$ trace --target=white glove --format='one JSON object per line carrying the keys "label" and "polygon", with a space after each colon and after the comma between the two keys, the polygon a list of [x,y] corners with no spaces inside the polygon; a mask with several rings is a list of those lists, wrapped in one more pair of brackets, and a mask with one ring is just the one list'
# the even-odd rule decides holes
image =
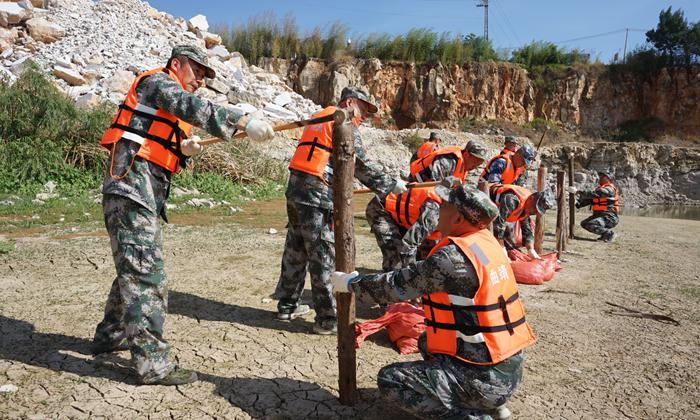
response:
{"label": "white glove", "polygon": [[541,259],[541,258],[537,252],[535,251],[534,246],[530,246],[532,247],[528,247],[527,250],[530,256],[535,259]]}
{"label": "white glove", "polygon": [[346,273],[337,271],[332,274],[330,279],[332,287],[334,293],[348,293],[350,292],[348,287],[351,281],[359,275],[358,271],[354,271],[350,273]]}
{"label": "white glove", "polygon": [[199,154],[203,151],[203,146],[198,143],[200,140],[199,136],[193,136],[190,138],[182,140],[181,145],[181,149],[182,153],[186,156],[195,156]]}
{"label": "white glove", "polygon": [[565,189],[565,191],[571,194],[576,194],[578,190],[575,186],[567,186]]}
{"label": "white glove", "polygon": [[248,119],[243,128],[246,132],[248,136],[254,141],[259,142],[270,140],[274,137],[274,131],[271,125],[265,121],[259,119],[255,119],[249,116]]}
{"label": "white glove", "polygon": [[397,195],[403,193],[407,191],[407,187],[406,182],[399,178],[396,179],[396,183],[392,189],[392,193],[397,194]]}
{"label": "white glove", "polygon": [[508,251],[506,247],[504,246],[502,247],[504,254],[505,254],[507,258],[509,258],[508,253]]}

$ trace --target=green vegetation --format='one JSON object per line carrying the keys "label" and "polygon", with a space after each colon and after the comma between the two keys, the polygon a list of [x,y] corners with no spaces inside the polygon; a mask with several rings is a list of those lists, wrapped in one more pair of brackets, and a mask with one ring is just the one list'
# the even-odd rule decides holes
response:
{"label": "green vegetation", "polygon": [[670,6],[666,9],[661,11],[659,15],[659,22],[655,28],[646,32],[647,45],[638,47],[626,55],[624,64],[617,64],[611,68],[619,67],[624,70],[630,70],[641,74],[654,73],[666,66],[697,64],[700,60],[700,21],[694,23],[688,22],[680,8],[674,12]]}
{"label": "green vegetation", "polygon": [[522,64],[525,68],[531,69],[542,66],[550,66],[554,65],[565,66],[570,66],[576,64],[588,64],[590,60],[589,54],[584,53],[576,49],[569,51],[559,47],[552,43],[543,41],[534,41],[529,44],[513,51],[511,61],[517,63]]}
{"label": "green vegetation", "polygon": [[465,36],[448,33],[439,34],[429,29],[415,28],[402,35],[372,34],[366,37],[359,37],[348,44],[349,32],[346,26],[338,22],[331,24],[324,30],[319,27],[304,35],[300,34],[294,16],[286,15],[279,22],[273,13],[269,12],[249,19],[247,24],[230,27],[226,25],[216,25],[212,30],[222,36],[223,43],[232,51],[239,51],[250,63],[257,63],[261,57],[292,59],[299,57],[329,59],[335,59],[341,56],[350,56],[367,59],[396,60],[419,63],[462,64],[469,61],[497,60],[497,55],[489,41],[473,34]]}
{"label": "green vegetation", "polygon": [[15,242],[11,240],[10,241],[0,240],[0,255],[8,254],[14,251],[15,247]]}
{"label": "green vegetation", "polygon": [[97,145],[102,134],[108,125],[112,110],[105,106],[86,111],[77,109],[69,98],[58,91],[40,72],[35,66],[30,66],[12,86],[0,83],[0,193],[36,193],[47,180],[54,180],[65,193],[73,193],[95,187],[100,176],[103,156]]}
{"label": "green vegetation", "polygon": [[[98,221],[100,213],[99,193],[103,179],[107,154],[99,146],[99,141],[115,112],[114,107],[104,105],[88,110],[82,110],[75,107],[70,98],[59,91],[44,77],[36,66],[30,65],[13,85],[0,83],[0,200],[11,200],[14,205],[0,205],[0,230],[9,231],[62,222],[68,223],[75,222]],[[280,184],[285,178],[287,172],[281,163],[261,155],[245,142],[237,142],[208,150],[194,161],[193,168],[175,176],[173,187],[197,188],[207,198],[239,204],[245,198],[267,198],[283,194]],[[49,180],[56,183],[59,197],[47,199],[44,204],[38,205],[32,202],[36,194],[42,191]]]}
{"label": "green vegetation", "polygon": [[411,152],[414,152],[424,143],[425,139],[416,132],[405,135],[401,138],[401,142],[408,147]]}

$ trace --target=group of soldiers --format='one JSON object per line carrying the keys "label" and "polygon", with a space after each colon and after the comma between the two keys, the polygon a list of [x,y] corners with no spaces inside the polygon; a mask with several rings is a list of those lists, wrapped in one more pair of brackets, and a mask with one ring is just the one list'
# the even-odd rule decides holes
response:
{"label": "group of soldiers", "polygon": [[[486,148],[477,141],[470,141],[463,147],[442,147],[436,132],[418,149],[411,162],[407,179],[390,177],[367,156],[358,126],[378,110],[365,90],[351,87],[343,89],[338,105],[325,108],[313,117],[333,114],[337,108],[353,109],[352,131],[355,149],[355,177],[377,194],[367,206],[367,217],[383,255],[382,274],[361,277],[358,273],[335,272],[332,187],[332,121],[306,127],[289,165],[290,174],[286,192],[288,227],[277,290],[277,318],[285,322],[312,312],[302,301],[306,272],[310,273],[315,334],[332,335],[338,332],[334,292],[353,292],[383,304],[420,298],[426,314],[427,333],[419,340],[423,361],[392,364],[380,370],[378,388],[390,400],[420,417],[503,418],[510,416],[505,404],[522,379],[523,349],[536,341],[526,320],[505,248],[516,245],[509,237],[514,222],[523,222],[523,244],[536,259],[528,217],[545,211],[553,205],[552,192],[531,192],[518,184],[537,152],[527,143],[518,148],[514,138],[507,137],[504,150],[490,160],[473,186],[466,177],[486,160]],[[177,46],[166,66],[144,73],[136,79],[101,142],[110,152],[103,190],[103,209],[117,273],[107,300],[104,317],[95,330],[93,354],[129,349],[139,381],[144,384],[178,385],[198,380],[195,372],[178,367],[169,357],[169,345],[162,335],[168,300],[159,217],[167,222],[165,207],[172,176],[186,166],[190,157],[203,151],[191,129],[195,125],[224,140],[231,140],[237,131],[244,130],[253,141],[266,141],[273,136],[272,127],[265,121],[220,107],[193,94],[206,77],[215,77],[205,52],[194,46]],[[607,200],[603,192],[615,187],[610,182],[593,194],[583,193],[581,203],[590,202],[595,208],[617,211],[617,193]],[[600,216],[585,222],[607,236],[613,219]],[[436,187],[410,188],[413,182],[439,182]]]}

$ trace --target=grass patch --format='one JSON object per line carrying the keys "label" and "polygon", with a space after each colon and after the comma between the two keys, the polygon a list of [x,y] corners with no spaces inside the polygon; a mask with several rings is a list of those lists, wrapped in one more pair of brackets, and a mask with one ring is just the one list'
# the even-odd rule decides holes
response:
{"label": "grass patch", "polygon": [[400,141],[409,148],[410,152],[415,152],[426,140],[416,132],[409,134],[402,137]]}
{"label": "grass patch", "polygon": [[15,242],[12,240],[7,241],[3,240],[0,240],[0,255],[4,255],[9,254],[15,250]]}

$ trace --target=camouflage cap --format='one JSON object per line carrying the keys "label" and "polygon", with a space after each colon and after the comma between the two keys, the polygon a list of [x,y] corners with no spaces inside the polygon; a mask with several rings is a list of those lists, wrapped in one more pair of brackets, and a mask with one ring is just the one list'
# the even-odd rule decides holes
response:
{"label": "camouflage cap", "polygon": [[342,101],[348,98],[355,98],[360,100],[366,103],[369,107],[369,113],[376,113],[378,110],[377,106],[372,102],[368,93],[363,89],[357,87],[349,86],[342,90],[341,94],[340,101]]}
{"label": "camouflage cap", "polygon": [[536,209],[539,214],[543,214],[549,209],[555,207],[555,200],[553,192],[548,189],[543,191],[534,193],[536,201]]}
{"label": "camouflage cap", "polygon": [[171,54],[171,58],[183,56],[195,62],[205,68],[206,72],[205,77],[212,79],[216,77],[216,73],[209,65],[207,53],[202,50],[196,46],[192,45],[179,45],[174,47]]}
{"label": "camouflage cap", "polygon": [[504,141],[505,145],[510,144],[517,145],[517,141],[514,136],[509,136],[511,135],[505,136]]}
{"label": "camouflage cap", "polygon": [[430,134],[428,140],[439,140],[440,138],[439,133],[437,132],[430,132]]}
{"label": "camouflage cap", "polygon": [[613,175],[612,177],[613,172],[612,170],[606,169],[600,169],[602,170],[598,170],[597,173],[600,176],[604,176],[608,178],[612,181],[613,179]]}
{"label": "camouflage cap", "polygon": [[485,146],[481,142],[474,140],[470,140],[466,145],[463,151],[467,151],[472,155],[483,160],[486,160],[486,156],[487,150]]}
{"label": "camouflage cap", "polygon": [[525,166],[529,166],[531,162],[536,158],[537,152],[530,144],[525,144],[519,148],[516,153],[517,153],[522,157],[525,162]]}
{"label": "camouflage cap", "polygon": [[436,186],[435,191],[444,202],[454,205],[465,219],[475,226],[484,227],[494,219],[498,214],[498,209],[487,194],[470,185],[463,184],[451,189],[441,186]]}

